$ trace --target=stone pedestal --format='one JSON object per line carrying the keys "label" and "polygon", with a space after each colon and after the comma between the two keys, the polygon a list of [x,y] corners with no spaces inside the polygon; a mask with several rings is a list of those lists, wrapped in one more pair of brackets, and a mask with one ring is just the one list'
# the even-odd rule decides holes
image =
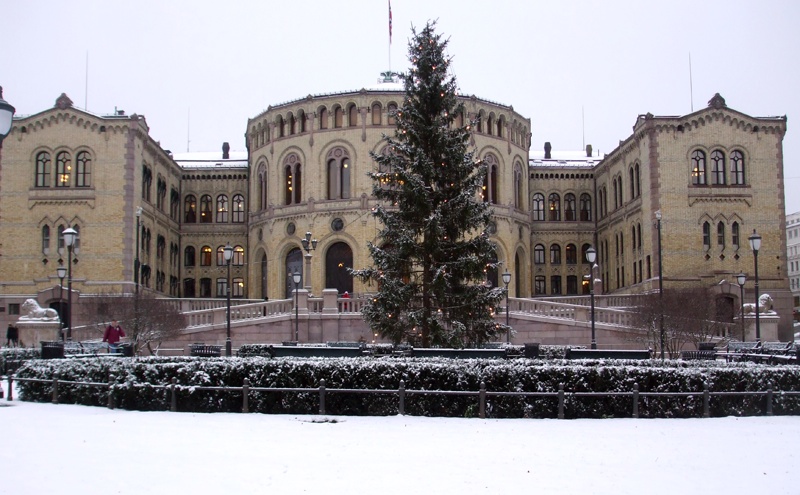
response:
{"label": "stone pedestal", "polygon": [[[778,325],[780,318],[775,312],[763,313],[759,314],[760,340],[763,342],[778,341]],[[744,315],[745,341],[756,341],[756,318],[754,313]],[[737,338],[741,337],[739,328],[733,333]],[[736,322],[741,326],[741,316]]]}
{"label": "stone pedestal", "polygon": [[39,348],[41,341],[56,341],[61,340],[61,326],[59,320],[35,319],[28,320],[21,318],[17,321],[16,325],[19,330],[19,346]]}

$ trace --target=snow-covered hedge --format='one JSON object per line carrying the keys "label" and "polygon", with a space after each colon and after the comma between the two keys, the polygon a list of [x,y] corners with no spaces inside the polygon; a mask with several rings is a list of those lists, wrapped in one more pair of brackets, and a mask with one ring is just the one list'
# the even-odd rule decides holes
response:
{"label": "snow-covered hedge", "polygon": [[12,372],[19,367],[21,362],[31,359],[38,358],[42,355],[41,354],[39,349],[21,347],[17,348],[0,348],[0,375]]}
{"label": "snow-covered hedge", "polygon": [[[241,387],[246,377],[252,387],[316,389],[325,380],[327,413],[345,415],[393,415],[398,413],[397,389],[402,379],[408,392],[405,400],[406,414],[433,416],[478,416],[478,399],[476,395],[440,395],[411,393],[420,390],[478,391],[483,381],[487,391],[487,417],[557,417],[557,397],[529,397],[491,396],[492,391],[558,392],[559,384],[564,383],[566,418],[631,417],[632,397],[577,397],[570,392],[630,392],[638,382],[640,392],[693,392],[690,397],[639,397],[640,417],[700,417],[703,413],[703,386],[707,383],[711,391],[765,391],[772,383],[774,390],[774,414],[800,414],[800,396],[781,396],[780,391],[800,391],[800,367],[711,362],[607,361],[477,360],[361,358],[307,359],[154,357],[150,358],[92,358],[57,360],[32,360],[17,372],[17,377],[105,383],[111,383],[114,402],[117,407],[135,410],[166,410],[170,408],[170,390],[153,385],[168,385],[174,377],[177,382],[177,409],[181,411],[210,412],[238,412],[242,406],[241,391],[198,391],[197,386],[218,386]],[[319,409],[319,391],[303,392],[250,391],[248,408],[253,412],[293,414],[316,414]],[[711,416],[764,414],[767,405],[765,396],[711,396],[710,407]],[[59,386],[59,402],[99,405],[107,405],[107,388],[63,384]],[[50,383],[18,382],[18,389],[23,400],[48,402],[52,397]],[[392,394],[336,393],[330,389],[394,389]]]}

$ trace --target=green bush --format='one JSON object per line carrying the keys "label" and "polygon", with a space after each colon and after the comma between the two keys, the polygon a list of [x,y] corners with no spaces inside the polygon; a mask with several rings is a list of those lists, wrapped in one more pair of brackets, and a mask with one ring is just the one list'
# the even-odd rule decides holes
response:
{"label": "green bush", "polygon": [[[17,372],[17,377],[110,384],[115,407],[134,410],[169,410],[172,390],[167,386],[175,379],[178,411],[202,412],[241,412],[242,402],[241,387],[246,377],[250,381],[249,408],[252,412],[279,414],[316,414],[319,409],[319,385],[324,379],[326,388],[326,413],[340,415],[393,415],[398,413],[398,388],[402,379],[406,387],[405,414],[449,417],[478,415],[478,395],[441,395],[420,393],[426,391],[468,391],[476,393],[484,382],[487,391],[486,412],[488,417],[558,417],[558,397],[530,397],[492,396],[491,392],[557,392],[560,384],[564,384],[566,418],[631,417],[633,399],[629,396],[588,397],[575,395],[570,392],[631,392],[637,383],[641,392],[694,392],[690,397],[639,397],[639,417],[702,417],[704,384],[713,392],[764,391],[772,384],[775,390],[773,404],[774,414],[800,414],[800,395],[783,395],[778,391],[800,391],[800,366],[768,366],[745,363],[655,361],[476,360],[369,358],[238,358],[151,357],[147,358],[31,360]],[[711,396],[709,413],[713,416],[765,414],[767,400],[762,396]],[[106,406],[109,388],[61,383],[59,389],[59,402]],[[20,382],[17,387],[23,400],[49,402],[52,397],[50,383]],[[386,390],[391,393],[336,392],[329,389],[361,389]],[[200,390],[202,386],[239,388],[239,390]],[[304,388],[312,390],[297,392],[275,389]]]}

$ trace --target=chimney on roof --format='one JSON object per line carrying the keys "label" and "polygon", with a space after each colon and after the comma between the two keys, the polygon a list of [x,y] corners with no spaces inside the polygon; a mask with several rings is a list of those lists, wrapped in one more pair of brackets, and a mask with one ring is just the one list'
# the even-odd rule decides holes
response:
{"label": "chimney on roof", "polygon": [[544,158],[547,159],[551,159],[551,148],[552,150],[551,143],[549,142],[545,142],[544,147],[545,154]]}
{"label": "chimney on roof", "polygon": [[222,149],[222,159],[229,159],[229,153],[230,147],[228,142],[223,142]]}
{"label": "chimney on roof", "polygon": [[586,157],[591,158],[592,156],[593,151],[592,146],[593,145],[590,144],[586,145]]}

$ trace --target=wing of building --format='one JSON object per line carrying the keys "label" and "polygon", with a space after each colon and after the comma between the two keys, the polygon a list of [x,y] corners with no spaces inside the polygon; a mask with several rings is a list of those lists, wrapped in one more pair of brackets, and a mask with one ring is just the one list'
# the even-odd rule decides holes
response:
{"label": "wing of building", "polygon": [[[375,168],[371,153],[383,153],[383,135],[394,132],[393,113],[405,96],[399,85],[389,82],[369,89],[312,96],[272,106],[247,121],[245,151],[230,151],[227,143],[219,153],[173,155],[151,137],[144,117],[135,115],[99,116],[74,108],[66,94],[59,97],[54,107],[34,115],[16,117],[0,154],[0,304],[5,310],[0,325],[15,321],[21,303],[28,297],[63,311],[57,267],[66,262],[61,231],[71,226],[80,232],[73,259],[73,287],[77,303],[89,294],[133,292],[138,286],[165,296],[204,299],[223,298],[228,287],[224,247],[230,243],[234,253],[231,263],[232,297],[243,299],[289,299],[293,288],[292,274],[301,273],[302,285],[317,295],[327,288],[356,295],[370,291],[352,278],[346,269],[370,266],[367,243],[376,240],[379,227],[370,212],[376,203],[367,172]],[[531,120],[509,106],[472,96],[462,97],[466,112],[456,124],[476,120],[471,144],[489,168],[482,195],[495,211],[490,231],[497,246],[498,258],[513,275],[509,288],[514,297],[553,297],[589,293],[589,269],[585,254],[592,245],[598,250],[597,288],[606,294],[631,294],[658,290],[658,261],[662,259],[664,287],[715,287],[721,319],[731,319],[741,303],[735,274],[753,272],[754,258],[747,241],[754,229],[764,238],[759,256],[761,291],[771,293],[781,318],[779,337],[790,341],[792,302],[787,269],[782,143],[786,128],[786,117],[751,117],[730,108],[718,94],[706,108],[685,116],[640,115],[631,133],[608,155],[564,153],[545,145],[544,153],[531,152]],[[657,211],[663,235],[659,259]],[[488,271],[488,282],[499,285],[497,272]]]}

